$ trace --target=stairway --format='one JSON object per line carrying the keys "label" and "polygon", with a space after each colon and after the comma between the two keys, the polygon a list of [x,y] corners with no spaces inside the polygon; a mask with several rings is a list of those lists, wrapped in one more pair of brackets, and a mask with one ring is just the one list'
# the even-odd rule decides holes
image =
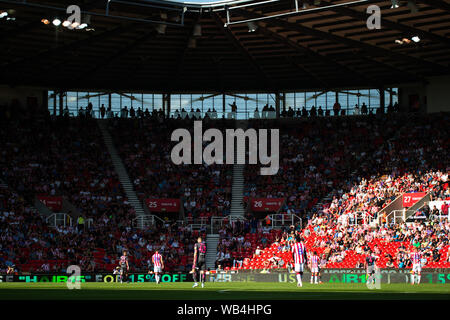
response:
{"label": "stairway", "polygon": [[[235,163],[233,166],[232,196],[230,215],[235,216],[245,216],[244,202],[243,204],[245,180],[244,178],[245,164],[237,164],[237,153],[235,148]],[[243,120],[236,120],[235,125],[236,129],[241,129],[245,131],[248,127],[248,122]]]}
{"label": "stairway", "polygon": [[232,193],[232,195],[230,215],[235,216],[241,216],[243,217],[245,213],[243,201],[244,193],[244,175],[245,165],[239,164],[234,164],[233,169]]}
{"label": "stairway", "polygon": [[[36,198],[35,198],[33,203],[30,203],[26,205],[26,206],[39,213],[39,215],[43,217],[45,219],[52,215],[53,213],[52,211],[48,209],[45,205]],[[4,180],[0,179],[0,188],[8,189],[14,192],[16,191],[12,189],[11,189],[7,183]]]}
{"label": "stairway", "polygon": [[97,122],[103,137],[106,146],[110,155],[116,172],[123,187],[128,200],[133,208],[135,209],[136,215],[138,217],[146,214],[142,205],[134,189],[133,184],[121,159],[116,149],[112,138],[107,128],[107,120],[102,120],[98,119]]}
{"label": "stairway", "polygon": [[208,234],[206,238],[207,251],[206,254],[206,267],[212,269],[216,268],[215,267],[215,263],[217,255],[217,249],[220,237],[220,235],[218,234]]}

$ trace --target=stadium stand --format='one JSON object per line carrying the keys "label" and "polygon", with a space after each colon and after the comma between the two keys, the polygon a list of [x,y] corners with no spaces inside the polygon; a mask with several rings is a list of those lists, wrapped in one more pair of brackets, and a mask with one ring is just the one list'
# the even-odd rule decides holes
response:
{"label": "stadium stand", "polygon": [[[132,223],[135,214],[128,204],[114,171],[94,119],[83,116],[76,118],[52,118],[43,115],[25,120],[27,125],[17,130],[14,117],[1,127],[2,167],[1,210],[2,227],[0,231],[2,254],[0,261],[2,269],[14,264],[18,270],[47,272],[61,270],[74,263],[89,271],[111,271],[124,247],[130,251],[133,270],[147,270],[151,253],[158,247],[166,259],[167,271],[189,271],[194,240],[199,235],[206,236],[206,230],[192,230],[189,226],[190,218],[226,216],[229,211],[231,166],[202,166],[201,172],[188,166],[174,166],[170,161],[170,148],[167,138],[174,127],[192,128],[192,121],[174,120],[163,121],[154,117],[143,119],[111,119],[109,127],[140,197],[174,197],[183,199],[187,223],[166,219],[161,225],[138,229]],[[432,200],[445,200],[449,197],[448,178],[448,114],[409,116],[407,122],[394,115],[385,116],[328,117],[299,120],[301,124],[288,122],[283,124],[281,144],[284,161],[281,165],[279,179],[255,175],[256,166],[246,166],[246,197],[284,197],[288,199],[278,214],[283,215],[293,212],[301,216],[304,224],[292,226],[304,235],[308,249],[320,252],[327,268],[353,268],[359,264],[369,248],[381,254],[380,266],[404,268],[410,266],[405,252],[415,245],[424,249],[428,260],[426,268],[448,267],[448,235],[450,228],[448,220],[432,217],[423,222],[393,224],[381,216],[380,225],[374,228],[368,223],[377,219],[377,213],[400,194],[413,191],[431,192]],[[291,236],[289,228],[273,229],[248,211],[246,221],[222,221],[216,264],[229,269],[267,269],[273,267],[290,268],[289,240]],[[75,226],[49,226],[31,205],[35,195],[42,194],[66,196],[83,216],[93,219],[91,224],[80,229]],[[274,254],[282,259],[283,263],[271,266],[268,262]],[[256,128],[261,124],[256,120],[248,125]],[[224,121],[223,128],[231,123]],[[268,125],[279,125],[274,121]]]}

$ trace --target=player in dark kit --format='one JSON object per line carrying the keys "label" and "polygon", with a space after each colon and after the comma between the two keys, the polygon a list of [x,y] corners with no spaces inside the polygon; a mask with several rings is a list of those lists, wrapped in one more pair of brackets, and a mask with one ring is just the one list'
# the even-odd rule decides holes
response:
{"label": "player in dark kit", "polygon": [[376,265],[377,255],[376,257],[370,249],[368,256],[367,256],[365,261],[365,265],[367,276],[367,283],[374,283],[375,279],[374,277]]}
{"label": "player in dark kit", "polygon": [[193,288],[198,286],[197,282],[199,273],[200,273],[200,279],[202,287],[203,289],[204,285],[206,276],[205,270],[206,272],[206,263],[205,259],[206,255],[206,244],[203,242],[201,237],[199,237],[194,247],[194,252],[193,267],[192,271],[194,280],[195,284],[194,282]]}

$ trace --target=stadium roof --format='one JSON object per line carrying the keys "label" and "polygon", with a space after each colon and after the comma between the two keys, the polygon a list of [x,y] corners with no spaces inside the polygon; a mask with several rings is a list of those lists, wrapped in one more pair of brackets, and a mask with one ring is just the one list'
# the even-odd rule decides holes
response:
{"label": "stadium roof", "polygon": [[[450,73],[450,3],[446,0],[417,0],[414,7],[406,5],[407,1],[399,1],[400,7],[391,9],[392,2],[368,0],[352,1],[347,0],[314,1],[304,9],[299,1],[299,12],[295,12],[295,0],[242,0],[193,3],[155,0],[111,1],[101,0],[29,0],[25,1],[0,0],[0,11],[8,11],[10,19],[0,19],[0,40],[3,46],[0,52],[1,84],[40,85],[64,89],[86,88],[95,89],[140,90],[168,92],[179,91],[266,91],[355,87],[371,87],[421,81],[426,77]],[[83,20],[90,15],[89,29],[70,30],[61,26],[45,25],[41,20],[67,17],[66,8],[75,2],[81,7]],[[372,3],[381,7],[382,18],[380,30],[368,30],[366,9]],[[417,35],[421,41],[398,44],[395,40],[410,39]]]}

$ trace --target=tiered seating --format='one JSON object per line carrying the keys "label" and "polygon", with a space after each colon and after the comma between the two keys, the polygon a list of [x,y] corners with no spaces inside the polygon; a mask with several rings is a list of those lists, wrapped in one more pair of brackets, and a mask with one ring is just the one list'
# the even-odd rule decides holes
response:
{"label": "tiered seating", "polygon": [[[231,197],[232,166],[226,165],[175,165],[170,158],[172,146],[176,145],[169,140],[174,129],[182,128],[193,129],[193,122],[189,120],[184,121],[169,119],[162,123],[154,119],[136,119],[132,120],[122,119],[111,124],[110,130],[129,174],[133,180],[135,189],[141,200],[148,198],[184,198],[184,209],[185,215],[191,223],[194,218],[209,218],[213,216],[225,216],[229,214]],[[203,123],[203,130],[207,130],[207,124]]]}
{"label": "tiered seating", "polygon": [[[395,261],[399,247],[403,245],[405,252],[412,252],[412,241],[419,240],[424,237],[428,240],[436,239],[436,234],[443,231],[436,228],[436,221],[429,233],[421,232],[416,224],[405,228],[409,232],[392,225],[381,225],[375,230],[371,230],[367,224],[361,225],[352,225],[352,232],[350,232],[348,219],[341,219],[358,207],[365,206],[376,197],[378,202],[386,201],[384,190],[398,194],[408,191],[420,190],[427,192],[436,188],[449,188],[446,182],[449,175],[439,171],[430,171],[415,176],[406,174],[387,180],[383,178],[374,178],[368,181],[362,180],[359,186],[353,187],[350,192],[343,194],[340,199],[335,197],[330,205],[325,205],[320,215],[314,215],[313,219],[308,220],[307,230],[302,231],[306,238],[305,243],[308,252],[316,251],[321,256],[327,250],[327,261],[325,268],[354,268],[360,263],[364,263],[366,256],[366,250],[361,251],[363,245],[374,251],[379,256],[378,267],[385,268],[388,261],[388,254],[394,261],[394,267],[399,267]],[[276,244],[273,244],[259,256],[253,257],[248,266],[242,267],[253,269],[264,267],[264,264],[274,253],[286,262],[290,262],[292,258],[290,254],[279,250]],[[437,262],[432,262],[429,258],[426,267],[437,267],[450,266],[446,259],[448,247],[448,234],[450,226],[448,221],[444,230],[447,234],[447,238],[439,239],[441,259]],[[394,242],[393,233],[402,231],[403,241]],[[421,249],[429,252],[433,247],[429,247]],[[355,251],[359,245],[359,254]]]}

